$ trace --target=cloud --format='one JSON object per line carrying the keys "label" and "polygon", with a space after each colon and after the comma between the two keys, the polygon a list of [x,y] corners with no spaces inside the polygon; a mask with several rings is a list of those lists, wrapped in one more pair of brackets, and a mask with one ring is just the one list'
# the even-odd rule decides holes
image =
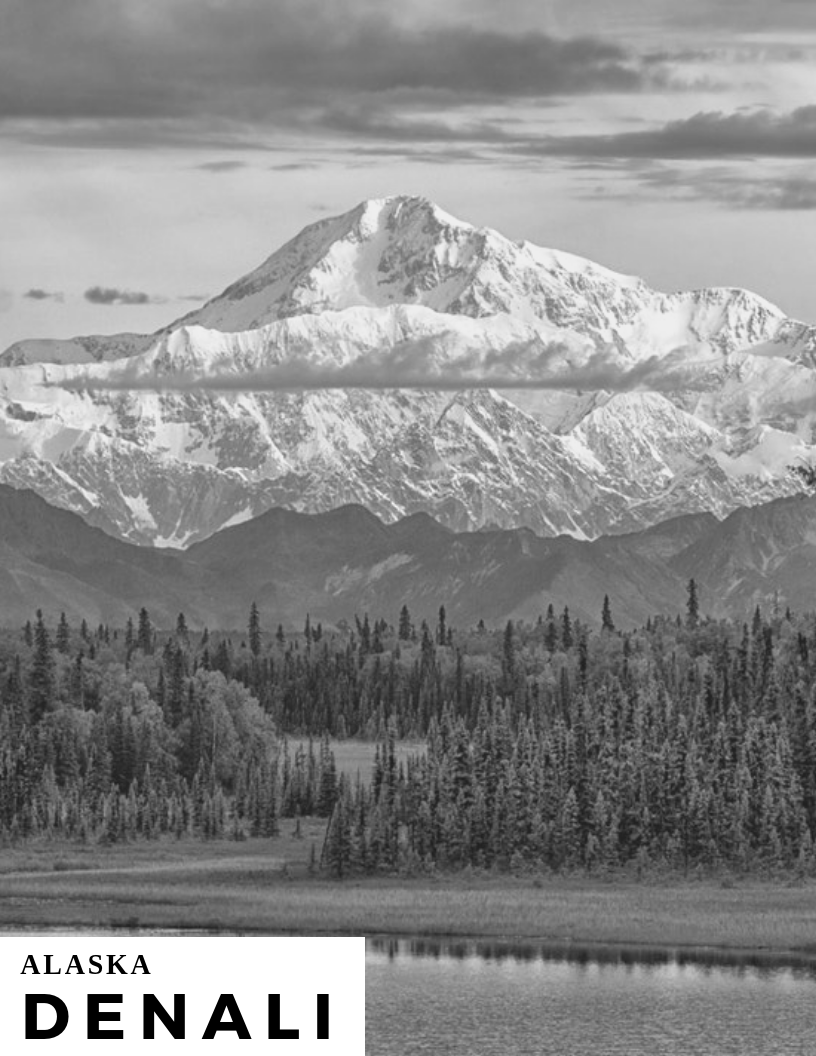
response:
{"label": "cloud", "polygon": [[302,120],[302,108],[318,105],[328,96],[401,90],[450,92],[455,99],[476,95],[505,99],[587,93],[628,92],[648,87],[660,76],[653,63],[642,64],[625,47],[587,35],[564,39],[533,30],[518,32],[472,26],[466,20],[448,25],[412,24],[372,12],[372,6],[343,0],[328,5],[312,0],[143,0],[138,4],[109,0],[4,0],[0,60],[0,117],[35,119],[148,119],[210,117],[266,122]]}
{"label": "cloud", "polygon": [[148,293],[137,291],[128,291],[110,287],[95,286],[85,290],[84,299],[95,305],[111,305],[138,306],[161,303],[163,299],[151,297]]}
{"label": "cloud", "polygon": [[321,167],[317,162],[288,162],[286,163],[281,163],[269,166],[270,171],[289,172],[315,170]]}
{"label": "cloud", "polygon": [[221,118],[196,117],[178,118],[135,118],[100,117],[94,118],[78,116],[31,120],[2,119],[2,104],[0,100],[0,128],[5,135],[27,144],[57,148],[67,147],[80,149],[131,150],[171,147],[192,150],[257,152],[273,153],[277,148],[259,136],[258,132],[244,125]]}
{"label": "cloud", "polygon": [[40,288],[31,288],[22,296],[26,299],[38,301],[52,300],[59,303],[64,303],[64,295],[60,292],[50,292]]}
{"label": "cloud", "polygon": [[222,160],[218,161],[206,162],[195,166],[196,169],[216,174],[221,174],[236,171],[247,167],[246,162],[235,160]]}
{"label": "cloud", "polygon": [[645,195],[661,201],[711,201],[731,209],[783,211],[810,211],[816,209],[816,178],[809,168],[792,172],[757,172],[757,165],[699,163],[693,162],[663,163],[636,159],[628,161],[607,160],[575,163],[574,168],[594,173],[597,169],[619,177],[617,185],[608,180],[579,195],[592,200],[599,195],[631,202],[644,200]]}
{"label": "cloud", "polygon": [[684,197],[697,199],[704,198],[716,201],[731,208],[789,211],[807,211],[816,209],[816,178],[809,176],[778,176],[756,177],[747,172],[716,168],[709,172],[688,173],[680,171],[645,173],[641,174],[641,183],[677,189]]}
{"label": "cloud", "polygon": [[346,102],[329,107],[319,118],[320,126],[332,132],[369,139],[396,142],[452,143],[457,142],[504,143],[518,141],[505,127],[497,122],[482,121],[465,123],[455,127],[448,122],[436,119],[421,119],[405,117],[383,107],[367,102]]}
{"label": "cloud", "polygon": [[515,149],[521,154],[566,156],[582,158],[629,158],[693,160],[745,157],[816,158],[816,105],[807,105],[786,114],[778,114],[768,110],[739,111],[729,114],[718,112],[700,112],[689,118],[673,121],[653,129],[604,135],[549,137],[519,145]]}
{"label": "cloud", "polygon": [[625,370],[610,360],[606,352],[597,352],[578,365],[569,364],[570,351],[562,344],[537,341],[514,343],[499,350],[465,349],[440,361],[439,338],[401,342],[386,350],[365,355],[350,363],[342,366],[311,363],[305,360],[287,361],[260,371],[238,373],[225,371],[208,374],[168,374],[146,373],[129,365],[117,374],[100,376],[89,373],[59,385],[73,391],[141,391],[230,393],[287,391],[310,389],[426,389],[456,392],[465,389],[538,390],[672,391],[705,387],[700,368],[712,367],[713,361],[688,362],[682,350],[663,358],[654,357]]}
{"label": "cloud", "polygon": [[[744,180],[735,188],[732,180],[732,191],[736,189],[738,200],[743,207],[750,208],[790,211],[802,211],[816,209],[816,179],[809,177],[787,177],[789,178],[769,179],[751,182]],[[722,198],[726,203],[730,199],[725,193]]]}

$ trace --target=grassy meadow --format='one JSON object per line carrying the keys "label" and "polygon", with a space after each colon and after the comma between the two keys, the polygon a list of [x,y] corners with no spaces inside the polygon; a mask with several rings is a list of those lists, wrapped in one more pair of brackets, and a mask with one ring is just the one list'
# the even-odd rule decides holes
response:
{"label": "grassy meadow", "polygon": [[293,822],[284,822],[280,837],[239,841],[164,840],[110,848],[29,844],[4,850],[0,856],[0,928],[85,927],[98,931],[122,928],[238,931],[249,933],[415,934],[424,936],[521,939],[582,945],[614,943],[641,946],[700,946],[739,950],[796,951],[816,957],[816,884],[810,882],[686,880],[670,879],[641,883],[626,876],[608,880],[583,877],[454,875],[432,878],[387,877],[334,881],[310,874],[308,865],[312,843],[319,854],[325,825],[321,820],[304,819],[298,836]]}
{"label": "grassy meadow", "polygon": [[[339,741],[332,741],[331,746],[338,772],[345,774],[353,783],[359,775],[365,783],[372,777],[376,747],[374,742],[351,739]],[[409,757],[420,754],[426,749],[423,741],[397,741],[396,746],[397,761],[404,763]],[[299,746],[308,751],[308,739],[294,737],[288,739],[289,753],[293,756]],[[312,739],[316,753],[319,746],[319,739]]]}
{"label": "grassy meadow", "polygon": [[[389,876],[330,880],[309,866],[312,854],[319,860],[326,831],[325,819],[282,819],[280,836],[268,839],[214,840],[168,838],[108,846],[32,841],[0,849],[0,930],[48,928],[199,930],[269,933],[400,935],[519,940],[590,946],[610,943],[643,948],[696,947],[801,954],[816,961],[816,881],[704,879],[650,876],[645,883],[628,874],[606,877],[464,873],[412,878]],[[368,781],[373,767],[375,745],[351,740],[332,743],[339,772]],[[399,743],[399,760],[421,751],[421,743]],[[308,741],[289,741],[291,753]]]}

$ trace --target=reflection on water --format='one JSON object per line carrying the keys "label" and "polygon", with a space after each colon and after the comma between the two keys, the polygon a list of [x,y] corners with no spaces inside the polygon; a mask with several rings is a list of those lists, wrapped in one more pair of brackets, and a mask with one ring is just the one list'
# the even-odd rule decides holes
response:
{"label": "reflection on water", "polygon": [[407,1056],[430,1053],[446,1056],[527,1056],[686,1056],[795,1056],[816,1053],[816,973],[807,958],[786,958],[791,964],[781,968],[780,958],[758,952],[742,955],[724,951],[645,950],[481,942],[371,939],[366,945],[367,1056]]}

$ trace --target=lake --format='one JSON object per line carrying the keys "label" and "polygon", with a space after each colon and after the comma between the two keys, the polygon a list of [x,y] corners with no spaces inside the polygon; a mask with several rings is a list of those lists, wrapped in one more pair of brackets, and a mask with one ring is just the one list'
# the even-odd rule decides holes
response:
{"label": "lake", "polygon": [[366,956],[366,1056],[495,1056],[687,1056],[795,1056],[816,1053],[816,973],[811,966],[777,966],[760,955],[745,957],[710,952],[706,963],[693,962],[684,953],[607,951],[583,952],[519,946],[413,940],[368,940]]}

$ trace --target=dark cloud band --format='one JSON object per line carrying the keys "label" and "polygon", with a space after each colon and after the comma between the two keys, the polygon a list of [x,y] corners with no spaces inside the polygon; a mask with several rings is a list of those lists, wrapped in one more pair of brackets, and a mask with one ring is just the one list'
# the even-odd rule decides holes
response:
{"label": "dark cloud band", "polygon": [[638,90],[655,79],[654,63],[638,63],[626,49],[614,43],[586,36],[562,39],[534,31],[516,33],[473,27],[467,24],[407,28],[345,0],[329,5],[300,0],[233,0],[228,4],[190,0],[149,0],[137,5],[111,0],[5,0],[0,45],[0,118],[138,118],[211,116],[270,121],[326,100],[326,94],[382,93],[396,90],[449,92],[454,99],[473,95],[508,98]]}
{"label": "dark cloud band", "polygon": [[654,129],[605,135],[552,137],[516,145],[513,149],[520,153],[598,159],[628,158],[633,159],[700,160],[746,157],[816,158],[816,104],[799,108],[788,114],[778,114],[765,110],[727,114],[716,112],[699,113],[689,118],[673,121]]}
{"label": "dark cloud band", "polygon": [[161,302],[157,299],[142,291],[130,291],[109,287],[94,286],[86,290],[84,294],[85,300],[92,304],[108,306],[114,305],[131,306],[141,306]]}
{"label": "dark cloud band", "polygon": [[60,384],[73,391],[147,391],[228,393],[288,391],[310,389],[421,389],[451,391],[478,389],[519,390],[668,391],[706,387],[705,374],[713,362],[689,362],[681,351],[663,358],[652,357],[630,368],[622,368],[602,352],[594,353],[579,365],[570,365],[568,349],[559,344],[547,344],[537,341],[513,344],[498,350],[463,350],[439,366],[437,342],[429,339],[404,342],[341,366],[317,364],[302,360],[281,363],[266,369],[249,372],[216,371],[208,374],[158,374],[137,366],[128,366],[117,375],[100,377],[89,374]]}
{"label": "dark cloud band", "polygon": [[48,291],[39,287],[35,287],[26,291],[22,296],[26,299],[37,301],[44,301],[51,300],[60,303],[64,302],[64,295],[60,292]]}

